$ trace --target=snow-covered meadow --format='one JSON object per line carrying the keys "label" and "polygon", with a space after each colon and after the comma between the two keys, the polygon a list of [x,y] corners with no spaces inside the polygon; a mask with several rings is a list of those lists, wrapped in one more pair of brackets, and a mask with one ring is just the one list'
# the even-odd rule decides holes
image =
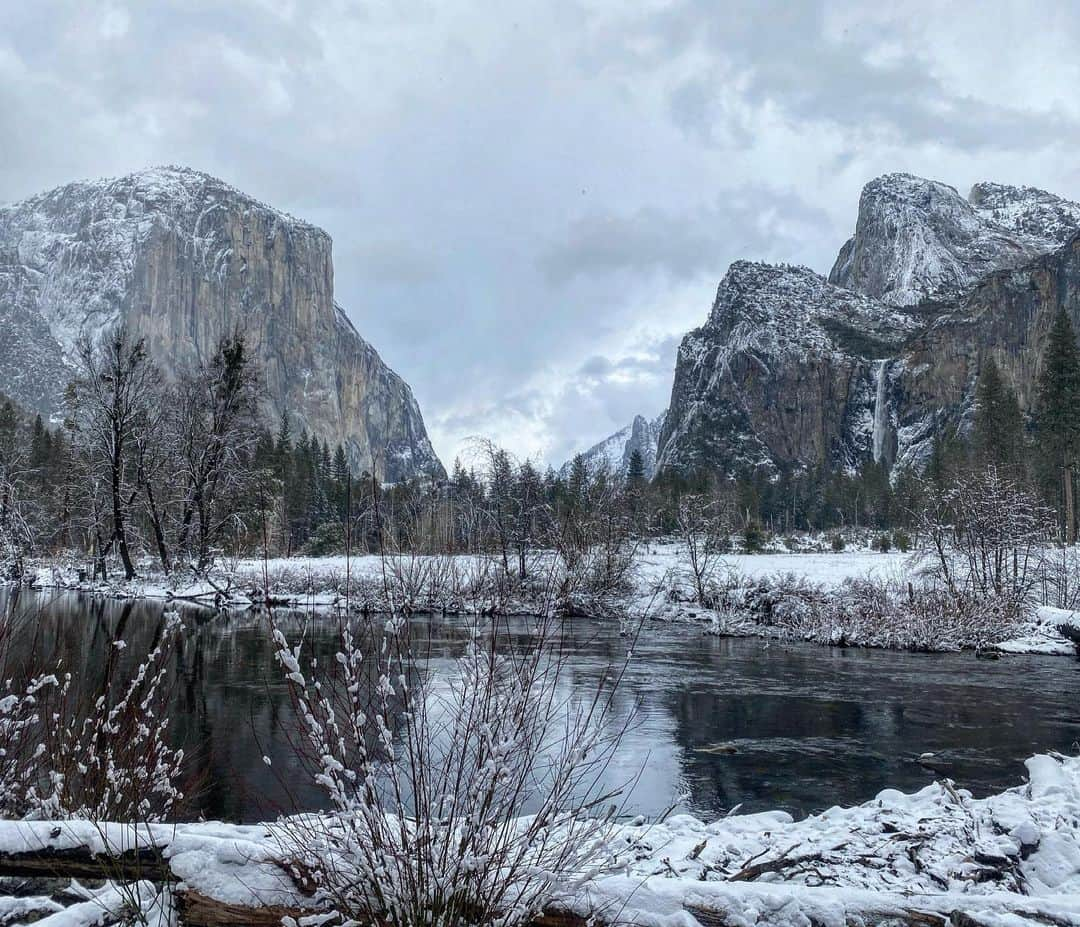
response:
{"label": "snow-covered meadow", "polygon": [[170,599],[235,608],[263,604],[300,609],[350,608],[371,611],[402,608],[413,612],[460,613],[494,612],[524,614],[558,607],[576,616],[693,623],[717,634],[810,640],[818,643],[920,650],[992,649],[1011,653],[1074,654],[1077,648],[1061,627],[1080,628],[1080,612],[1037,604],[1027,607],[1019,619],[949,618],[931,602],[920,610],[891,606],[926,586],[924,565],[917,554],[861,548],[825,552],[820,544],[800,552],[725,553],[709,563],[709,582],[719,594],[708,604],[695,594],[687,543],[670,540],[639,543],[620,586],[595,593],[567,578],[569,572],[554,553],[541,551],[529,555],[529,583],[507,583],[500,558],[489,554],[430,555],[418,554],[221,559],[207,574],[162,576],[148,560],[143,578],[130,582],[94,583],[79,579],[77,564],[52,562],[38,565],[29,573],[33,586],[76,589],[109,596]]}

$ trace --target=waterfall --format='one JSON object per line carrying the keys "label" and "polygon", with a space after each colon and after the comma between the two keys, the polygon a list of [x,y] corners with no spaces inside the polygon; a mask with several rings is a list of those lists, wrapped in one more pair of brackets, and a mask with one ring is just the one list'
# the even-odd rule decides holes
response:
{"label": "waterfall", "polygon": [[874,462],[880,463],[884,455],[885,442],[889,420],[886,392],[887,384],[888,361],[883,359],[877,361],[875,366],[876,392],[873,411],[872,449]]}

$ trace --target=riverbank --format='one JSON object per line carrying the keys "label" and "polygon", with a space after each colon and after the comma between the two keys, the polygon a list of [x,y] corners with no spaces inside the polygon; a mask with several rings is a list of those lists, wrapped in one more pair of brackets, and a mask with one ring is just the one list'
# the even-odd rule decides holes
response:
{"label": "riverbank", "polygon": [[951,612],[949,599],[931,594],[912,554],[866,550],[734,553],[715,559],[709,568],[707,603],[696,590],[686,544],[672,541],[640,543],[614,579],[593,562],[568,567],[552,552],[533,552],[527,559],[524,581],[515,562],[509,575],[494,555],[371,555],[224,560],[203,575],[175,573],[166,577],[147,560],[140,565],[141,578],[133,581],[88,581],[84,563],[62,558],[30,565],[26,580],[36,588],[71,590],[112,597],[173,600],[215,607],[242,608],[267,605],[302,610],[347,608],[371,613],[393,609],[415,612],[524,615],[550,610],[573,616],[615,618],[634,625],[641,620],[690,623],[712,634],[808,641],[821,644],[935,652],[965,650],[993,653],[1075,655],[1080,613],[1046,606],[1026,608],[1021,614]]}
{"label": "riverbank", "polygon": [[[555,888],[547,910],[557,917],[577,915],[597,923],[668,927],[713,923],[787,927],[889,922],[946,927],[946,923],[998,927],[1030,923],[1080,926],[1080,759],[1037,754],[1026,762],[1028,782],[979,800],[946,779],[908,795],[888,788],[863,805],[828,810],[796,822],[785,812],[735,813],[711,822],[681,814],[657,823],[638,820],[613,826],[607,831],[603,864],[582,885],[569,893]],[[315,916],[311,923],[334,923],[309,887],[295,884],[280,855],[289,823],[245,826],[210,823],[129,827],[78,822],[0,822],[0,875],[22,872],[44,858],[54,873],[63,862],[139,846],[163,864],[143,865],[138,892],[101,893],[94,904],[64,906],[51,898],[0,898],[0,923],[24,910],[37,910],[44,927],[98,923],[115,906],[139,897],[155,923],[165,923],[177,911],[202,912],[202,924],[213,910],[225,910],[234,922],[269,923],[271,918]]]}

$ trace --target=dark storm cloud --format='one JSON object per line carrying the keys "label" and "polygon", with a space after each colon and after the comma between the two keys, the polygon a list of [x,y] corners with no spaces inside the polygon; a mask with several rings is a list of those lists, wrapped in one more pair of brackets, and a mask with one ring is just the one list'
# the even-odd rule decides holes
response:
{"label": "dark storm cloud", "polygon": [[440,453],[449,459],[470,434],[490,434],[523,456],[543,451],[556,463],[626,423],[636,413],[655,415],[667,402],[677,341],[705,318],[719,277],[736,258],[792,261],[826,270],[853,225],[860,186],[877,173],[901,169],[932,176],[962,188],[979,178],[1029,183],[1080,197],[1080,174],[1061,150],[1077,141],[1077,9],[1057,1],[1040,5],[1037,29],[1025,4],[830,3],[579,0],[520,0],[494,5],[445,0],[248,0],[216,1],[7,2],[0,37],[0,202],[72,180],[118,174],[157,163],[182,163],[213,173],[256,197],[324,227],[334,238],[336,295],[361,332],[413,386]]}

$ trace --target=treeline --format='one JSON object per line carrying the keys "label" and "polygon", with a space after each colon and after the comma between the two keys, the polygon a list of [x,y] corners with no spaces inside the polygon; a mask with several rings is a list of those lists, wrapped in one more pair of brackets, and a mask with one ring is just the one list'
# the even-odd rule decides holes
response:
{"label": "treeline", "polygon": [[273,426],[262,418],[261,376],[241,333],[223,339],[209,359],[166,382],[140,341],[119,327],[97,342],[82,341],[77,350],[78,372],[69,387],[63,423],[26,418],[10,401],[0,401],[0,560],[16,573],[29,554],[73,550],[86,553],[94,575],[103,576],[116,562],[126,578],[135,576],[139,559],[150,557],[166,573],[178,567],[203,571],[222,556],[395,551],[497,553],[506,568],[524,575],[527,552],[543,546],[570,555],[601,544],[615,550],[625,539],[685,533],[692,507],[723,512],[724,529],[752,550],[766,535],[845,528],[894,529],[916,526],[928,491],[952,486],[993,466],[1002,478],[1053,508],[1064,540],[1076,541],[1076,484],[1080,446],[1080,358],[1069,318],[1062,312],[1055,321],[1044,356],[1033,412],[1027,417],[990,357],[982,364],[973,411],[963,428],[939,434],[920,472],[889,473],[883,465],[869,462],[857,473],[816,470],[719,478],[714,474],[662,475],[649,482],[639,453],[624,476],[589,468],[579,455],[564,473],[539,468],[487,443],[479,446],[475,468],[456,462],[449,479],[380,487],[370,474],[352,472],[345,449],[296,430],[287,413]]}
{"label": "treeline", "polygon": [[210,358],[166,382],[142,342],[120,326],[97,342],[81,341],[77,348],[77,374],[67,388],[62,423],[27,417],[10,400],[0,399],[0,559],[8,572],[20,572],[27,555],[70,550],[87,553],[95,577],[106,576],[115,561],[127,579],[136,575],[139,558],[151,557],[166,574],[179,566],[202,571],[223,554],[250,552],[293,553],[308,544],[322,523],[341,519],[345,485],[351,481],[344,452],[302,432],[294,436],[286,414],[275,436],[262,419],[259,369],[239,332],[221,340]]}

